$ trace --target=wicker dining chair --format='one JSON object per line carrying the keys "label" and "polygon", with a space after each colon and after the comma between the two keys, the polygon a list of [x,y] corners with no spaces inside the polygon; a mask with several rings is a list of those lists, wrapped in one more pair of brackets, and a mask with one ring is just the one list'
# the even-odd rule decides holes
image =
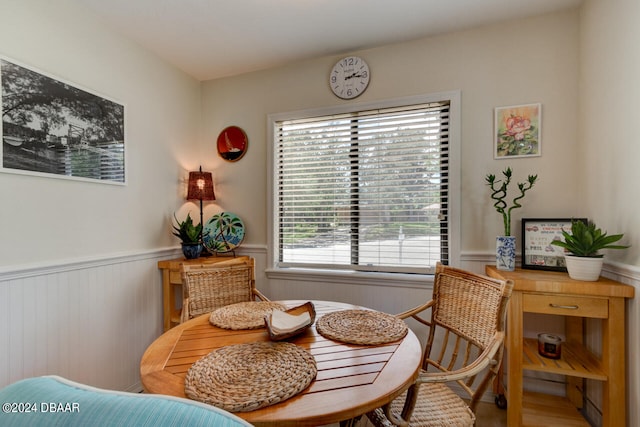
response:
{"label": "wicker dining chair", "polygon": [[247,257],[240,257],[221,262],[185,265],[181,265],[181,271],[183,286],[183,300],[181,318],[181,323],[199,315],[211,312],[218,308],[235,303],[253,301],[257,298],[264,301],[270,300],[255,288],[255,262],[253,258]]}
{"label": "wicker dining chair", "polygon": [[[513,282],[494,279],[437,263],[432,300],[397,316],[406,319],[410,317],[428,326],[429,330],[420,373],[415,383],[403,394],[390,403],[367,414],[370,421],[376,426],[473,426],[475,422],[475,409],[478,401],[498,372],[503,357],[505,320],[507,306],[513,287]],[[431,308],[430,320],[424,311]]]}

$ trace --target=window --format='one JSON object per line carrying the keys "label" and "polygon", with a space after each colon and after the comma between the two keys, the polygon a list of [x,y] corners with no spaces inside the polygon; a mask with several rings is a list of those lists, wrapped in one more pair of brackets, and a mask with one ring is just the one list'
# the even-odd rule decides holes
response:
{"label": "window", "polygon": [[378,106],[366,105],[340,111],[317,111],[270,116],[270,124],[273,128],[273,158],[272,167],[274,264],[279,267],[321,268],[384,272],[429,272],[438,260],[448,264],[451,259],[451,220],[452,198],[458,196],[452,192],[452,157],[452,129],[458,126],[451,120],[457,120],[457,98],[453,96],[415,97]]}

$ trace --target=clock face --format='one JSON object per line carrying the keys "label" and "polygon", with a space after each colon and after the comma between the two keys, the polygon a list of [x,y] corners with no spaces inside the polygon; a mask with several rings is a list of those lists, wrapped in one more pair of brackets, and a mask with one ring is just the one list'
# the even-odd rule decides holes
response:
{"label": "clock face", "polygon": [[342,59],[336,63],[331,72],[329,79],[329,84],[334,94],[343,99],[352,99],[362,94],[366,89],[369,83],[370,77],[369,68],[365,61],[359,57],[351,56]]}

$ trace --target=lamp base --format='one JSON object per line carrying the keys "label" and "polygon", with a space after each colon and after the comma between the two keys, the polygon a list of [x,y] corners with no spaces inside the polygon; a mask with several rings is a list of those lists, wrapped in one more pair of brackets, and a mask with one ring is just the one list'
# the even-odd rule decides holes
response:
{"label": "lamp base", "polygon": [[234,257],[235,259],[236,255],[235,250],[230,250],[232,251],[224,252],[216,252],[215,251],[214,256],[219,257]]}
{"label": "lamp base", "polygon": [[204,244],[203,245],[203,249],[201,254],[200,257],[210,257],[215,255],[208,250]]}

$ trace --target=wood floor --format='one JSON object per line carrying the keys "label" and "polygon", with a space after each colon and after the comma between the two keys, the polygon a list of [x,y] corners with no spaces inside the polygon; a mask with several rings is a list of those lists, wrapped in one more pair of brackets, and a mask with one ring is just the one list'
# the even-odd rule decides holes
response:
{"label": "wood floor", "polygon": [[[524,411],[527,415],[528,425],[543,426],[570,427],[590,427],[590,424],[577,412],[573,415],[566,416],[571,413],[570,407],[557,412],[552,411],[536,412],[536,410],[531,408],[524,408]],[[507,427],[507,411],[500,409],[493,403],[480,402],[476,410],[476,427]],[[357,427],[373,427],[366,417],[363,417]]]}
{"label": "wood floor", "polygon": [[493,403],[489,403],[481,402],[476,411],[476,427],[507,427],[506,417],[507,411],[500,409]]}
{"label": "wood floor", "polygon": [[[492,403],[480,402],[476,412],[476,427],[507,427],[506,416],[506,410],[502,410]],[[372,427],[372,425],[365,416],[363,417],[357,427]]]}

